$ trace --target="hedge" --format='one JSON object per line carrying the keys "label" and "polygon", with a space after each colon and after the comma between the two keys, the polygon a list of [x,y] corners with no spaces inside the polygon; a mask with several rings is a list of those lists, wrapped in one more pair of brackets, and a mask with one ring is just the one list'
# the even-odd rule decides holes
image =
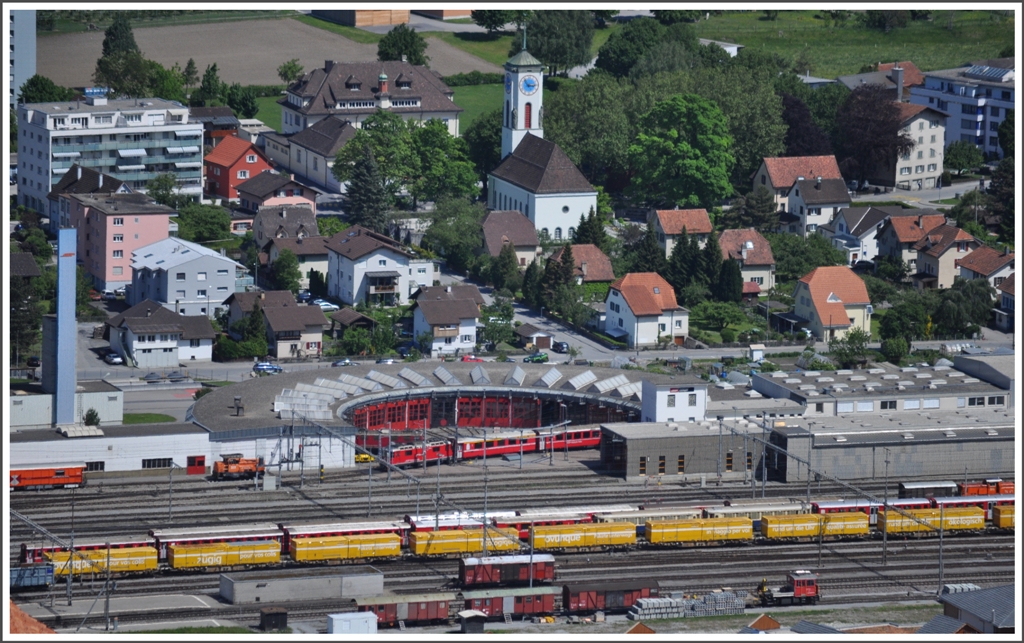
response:
{"label": "hedge", "polygon": [[475,85],[500,84],[504,82],[504,75],[500,73],[486,73],[475,70],[468,73],[461,73],[443,77],[443,81],[450,87]]}
{"label": "hedge", "polygon": [[220,336],[214,347],[214,359],[218,361],[227,361],[246,358],[259,357],[264,357],[267,353],[267,346],[265,340],[261,342],[257,340],[253,340],[238,342],[226,336]]}

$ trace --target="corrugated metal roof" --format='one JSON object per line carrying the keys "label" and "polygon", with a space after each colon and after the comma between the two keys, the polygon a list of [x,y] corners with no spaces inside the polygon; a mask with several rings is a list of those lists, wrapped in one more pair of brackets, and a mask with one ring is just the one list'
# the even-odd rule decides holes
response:
{"label": "corrugated metal roof", "polygon": [[392,604],[437,601],[452,601],[456,600],[456,594],[451,592],[439,592],[435,593],[413,594],[405,594],[401,595],[395,594],[372,597],[360,597],[354,598],[357,606],[369,605]]}
{"label": "corrugated metal roof", "polygon": [[961,628],[965,626],[965,623],[954,618],[941,614],[934,617],[919,629],[916,634],[952,634],[958,632]]}
{"label": "corrugated metal roof", "polygon": [[938,600],[979,617],[982,621],[991,622],[998,628],[1013,627],[1015,623],[1015,585],[1010,584],[1002,586],[970,592],[942,595]]}

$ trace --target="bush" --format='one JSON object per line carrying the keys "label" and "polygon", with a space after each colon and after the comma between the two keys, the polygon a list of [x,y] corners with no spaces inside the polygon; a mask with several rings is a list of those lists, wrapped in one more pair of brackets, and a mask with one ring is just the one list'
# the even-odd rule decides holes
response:
{"label": "bush", "polygon": [[284,85],[250,85],[243,87],[243,90],[252,90],[255,94],[256,97],[269,97],[280,96],[287,87]]}
{"label": "bush", "polygon": [[500,73],[485,73],[475,70],[468,73],[461,73],[448,76],[443,78],[443,81],[450,87],[492,84],[502,84],[504,81],[504,75]]}
{"label": "bush", "polygon": [[238,342],[226,336],[221,335],[214,347],[214,352],[213,356],[216,361],[227,361],[257,357],[264,357],[267,353],[266,341],[252,340]]}
{"label": "bush", "polygon": [[213,391],[213,388],[204,387],[203,388],[197,389],[193,395],[193,400],[197,400]]}
{"label": "bush", "polygon": [[92,426],[98,426],[100,423],[100,417],[97,411],[93,408],[89,408],[86,412],[83,419],[85,425]]}
{"label": "bush", "polygon": [[720,334],[722,338],[723,343],[732,343],[736,341],[736,332],[730,328],[726,328],[721,330]]}
{"label": "bush", "polygon": [[908,353],[908,346],[906,340],[900,336],[883,341],[881,345],[881,352],[891,364],[898,365]]}

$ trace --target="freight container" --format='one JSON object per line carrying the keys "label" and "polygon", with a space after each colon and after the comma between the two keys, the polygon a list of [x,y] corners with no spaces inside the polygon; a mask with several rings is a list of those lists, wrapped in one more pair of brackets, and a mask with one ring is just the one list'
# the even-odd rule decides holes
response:
{"label": "freight container", "polygon": [[182,545],[174,544],[168,545],[168,564],[175,569],[216,567],[242,565],[258,565],[280,563],[280,544],[276,541],[261,541],[259,542],[233,543],[218,543],[206,545]]}
{"label": "freight container", "polygon": [[878,525],[880,530],[885,530],[889,533],[937,533],[940,521],[940,510],[942,513],[943,529],[953,531],[977,530],[985,528],[985,510],[977,507],[950,507],[943,510],[937,509],[927,509],[911,510],[904,512],[927,524],[924,525],[909,517],[894,511],[878,512]]}
{"label": "freight container", "polygon": [[316,538],[290,538],[290,554],[293,561],[300,562],[396,557],[401,556],[401,537],[395,534],[363,534],[359,535]]}
{"label": "freight container", "polygon": [[860,512],[851,513],[817,514],[802,514],[764,517],[761,521],[761,535],[767,538],[772,539],[804,538],[846,536],[861,536],[868,535],[870,530],[868,514]]}
{"label": "freight container", "polygon": [[[412,554],[419,556],[441,556],[455,554],[476,554],[484,551],[484,529],[463,529],[458,530],[420,532],[415,531],[409,533],[409,549]],[[486,548],[487,552],[517,551],[520,546],[517,530],[490,528],[486,530]]]}
{"label": "freight container", "polygon": [[993,526],[1003,529],[1015,529],[1015,505],[998,505],[993,508]]}
{"label": "freight container", "polygon": [[538,526],[533,528],[532,543],[535,550],[554,550],[628,546],[636,544],[636,527],[631,523],[595,523],[565,526]]}
{"label": "freight container", "polygon": [[748,518],[713,518],[708,519],[673,521],[648,521],[645,525],[644,531],[647,541],[652,544],[699,543],[726,541],[743,541],[752,540],[753,536],[752,520]]}
{"label": "freight container", "polygon": [[12,591],[31,588],[44,588],[52,584],[54,576],[54,570],[53,565],[48,564],[46,565],[33,565],[10,568],[10,587]]}
{"label": "freight container", "polygon": [[[110,570],[113,573],[132,572],[130,573],[153,571],[158,568],[157,551],[154,547],[140,547],[131,549],[109,550]],[[71,561],[71,573],[75,575],[84,574],[106,574],[108,555],[107,550],[92,550],[88,551],[76,552]],[[55,576],[66,576],[68,572],[68,560],[71,552],[47,552],[44,558],[53,563]]]}

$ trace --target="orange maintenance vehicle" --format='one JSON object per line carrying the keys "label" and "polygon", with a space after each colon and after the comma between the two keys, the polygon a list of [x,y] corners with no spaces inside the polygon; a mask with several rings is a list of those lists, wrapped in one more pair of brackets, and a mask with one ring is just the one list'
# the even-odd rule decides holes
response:
{"label": "orange maintenance vehicle", "polygon": [[262,457],[258,458],[246,458],[241,454],[222,454],[222,461],[216,462],[213,468],[213,476],[214,480],[226,479],[230,478],[237,479],[251,479],[264,473],[264,461]]}

